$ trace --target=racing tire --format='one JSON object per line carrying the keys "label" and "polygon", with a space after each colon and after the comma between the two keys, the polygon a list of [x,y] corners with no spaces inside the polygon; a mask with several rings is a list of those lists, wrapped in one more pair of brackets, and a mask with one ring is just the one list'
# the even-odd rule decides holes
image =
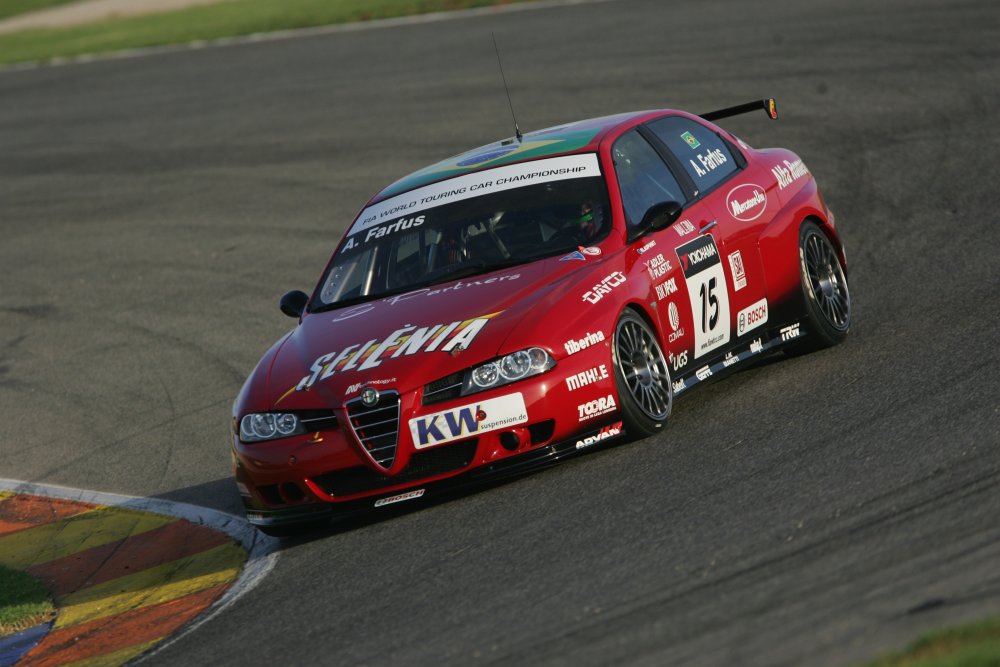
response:
{"label": "racing tire", "polygon": [[645,437],[656,433],[661,430],[668,420],[672,409],[673,393],[668,364],[656,336],[644,319],[630,309],[625,309],[621,315],[615,327],[612,342],[612,353],[615,379],[624,428],[627,434],[638,437]]}
{"label": "racing tire", "polygon": [[846,338],[851,324],[852,306],[847,280],[836,249],[823,231],[814,222],[807,220],[800,226],[799,259],[802,291],[805,303],[806,317],[810,335],[792,350],[796,352],[805,352],[833,346],[840,343]]}

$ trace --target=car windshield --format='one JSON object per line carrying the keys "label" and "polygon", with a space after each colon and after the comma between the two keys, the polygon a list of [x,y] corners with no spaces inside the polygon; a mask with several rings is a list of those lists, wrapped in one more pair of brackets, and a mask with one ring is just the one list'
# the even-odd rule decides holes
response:
{"label": "car windshield", "polygon": [[611,220],[606,188],[594,154],[588,154],[523,163],[480,172],[427,186],[366,208],[348,232],[348,236],[330,264],[312,308],[314,312],[386,296],[565,253],[596,242],[608,236]]}

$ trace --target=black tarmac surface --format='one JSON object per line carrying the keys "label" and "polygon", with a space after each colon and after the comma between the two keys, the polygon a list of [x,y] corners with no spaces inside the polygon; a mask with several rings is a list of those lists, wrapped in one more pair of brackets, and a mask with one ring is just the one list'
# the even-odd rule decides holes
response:
{"label": "black tarmac surface", "polygon": [[798,152],[818,179],[845,239],[856,311],[852,336],[838,348],[753,369],[682,398],[663,436],[595,452],[552,469],[386,520],[286,543],[275,572],[236,606],[149,660],[148,664],[527,665],[846,665],[902,643],[930,627],[1000,612],[1000,333],[1000,228],[996,124],[1000,98],[1000,9],[993,0],[787,2],[623,0],[0,74],[0,476],[107,491],[164,497],[239,512],[227,451],[231,401],[261,353],[294,323],[276,309],[284,290],[312,287],[343,229],[371,193],[414,168],[513,133],[489,34],[495,30],[522,130],[620,111],[665,106],[701,111],[766,96],[778,98],[782,121],[743,116],[726,124],[754,146],[783,145]]}

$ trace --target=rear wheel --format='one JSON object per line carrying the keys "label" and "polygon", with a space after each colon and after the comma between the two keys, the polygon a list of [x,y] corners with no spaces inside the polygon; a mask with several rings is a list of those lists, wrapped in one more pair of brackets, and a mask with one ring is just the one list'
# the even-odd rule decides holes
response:
{"label": "rear wheel", "polygon": [[799,253],[801,281],[811,336],[803,342],[803,349],[818,349],[838,344],[844,340],[850,328],[852,311],[851,300],[846,277],[833,244],[816,224],[811,221],[805,221],[800,230]]}
{"label": "rear wheel", "polygon": [[616,383],[626,432],[639,437],[648,436],[660,430],[669,418],[672,407],[672,387],[667,362],[655,335],[646,322],[631,309],[626,309],[620,317],[615,329],[612,348]]}

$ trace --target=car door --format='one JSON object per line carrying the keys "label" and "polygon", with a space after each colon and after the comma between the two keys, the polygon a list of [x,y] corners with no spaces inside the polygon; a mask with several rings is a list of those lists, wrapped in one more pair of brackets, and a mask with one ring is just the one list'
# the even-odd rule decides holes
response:
{"label": "car door", "polygon": [[[612,148],[616,176],[631,241],[627,263],[629,270],[628,279],[642,281],[648,288],[647,303],[652,304],[665,345],[665,351],[673,374],[684,374],[694,358],[697,342],[704,338],[698,324],[705,316],[699,291],[702,277],[708,283],[713,277],[701,274],[708,262],[697,266],[697,276],[688,277],[675,250],[679,246],[699,238],[695,230],[711,225],[711,213],[704,213],[705,207],[696,204],[684,211],[683,217],[668,228],[638,236],[639,226],[645,213],[651,206],[667,201],[684,202],[691,198],[691,186],[683,186],[662,155],[638,129],[632,129],[618,138]],[[708,337],[719,337],[721,331],[726,330],[724,338],[728,340],[728,299],[712,294],[711,298],[710,329]],[[725,289],[724,278],[713,273],[715,283]],[[706,240],[712,243],[711,232]]]}
{"label": "car door", "polygon": [[[695,356],[710,358],[710,353],[742,338],[761,333],[758,329],[766,323],[768,311],[763,267],[756,240],[769,219],[769,206],[775,210],[777,201],[771,206],[765,189],[748,178],[745,159],[738,149],[709,127],[684,116],[667,116],[648,123],[646,127],[676,161],[694,188],[693,201],[712,217],[713,224],[699,226],[699,236],[712,235],[720,256],[711,261],[711,269],[703,269],[686,280],[694,280],[701,302],[691,306],[702,313],[702,318],[695,331],[703,334],[696,343]],[[707,245],[705,241],[692,241],[677,252],[690,254]],[[717,311],[726,311],[725,332],[720,329],[723,323],[712,319]]]}

